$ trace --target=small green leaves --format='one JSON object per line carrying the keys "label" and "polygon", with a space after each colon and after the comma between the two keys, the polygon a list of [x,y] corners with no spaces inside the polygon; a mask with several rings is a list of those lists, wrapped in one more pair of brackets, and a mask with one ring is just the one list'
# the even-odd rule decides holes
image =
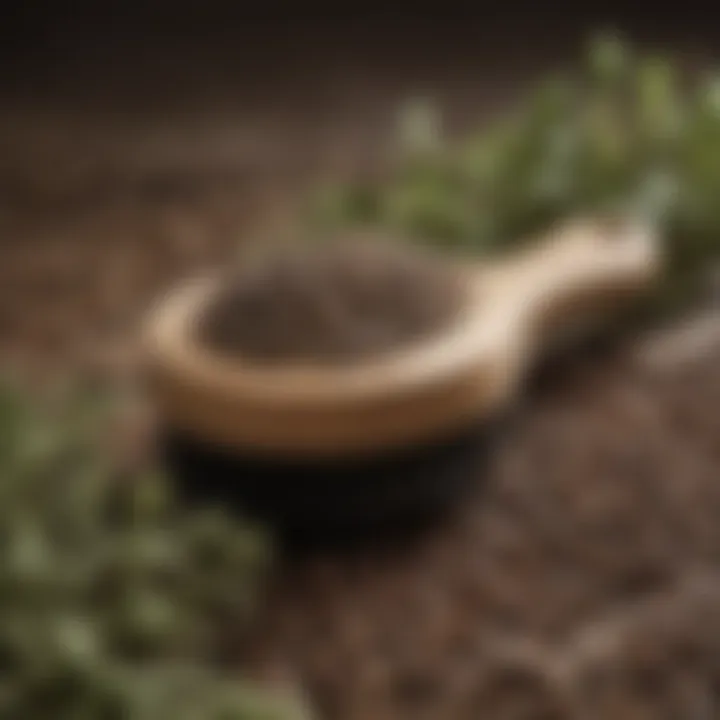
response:
{"label": "small green leaves", "polygon": [[407,104],[401,111],[400,115],[398,136],[401,152],[408,157],[413,157],[431,154],[439,150],[443,139],[440,116],[433,104],[428,99],[415,99]]}
{"label": "small green leaves", "polygon": [[588,68],[591,81],[604,88],[616,86],[627,78],[631,60],[628,47],[617,33],[605,32],[593,38],[589,46],[588,55]]}
{"label": "small green leaves", "polygon": [[636,74],[637,116],[639,136],[649,142],[668,142],[675,138],[681,130],[683,104],[679,94],[676,68],[668,58],[656,56],[650,56],[639,59]]}
{"label": "small green leaves", "polygon": [[[0,436],[7,440],[0,458],[0,717],[28,720],[183,720],[222,720],[226,718],[288,720],[298,716],[293,705],[279,707],[273,697],[218,675],[210,666],[226,633],[240,638],[250,616],[269,557],[265,539],[251,527],[219,513],[186,512],[175,506],[168,483],[152,469],[140,469],[131,477],[116,478],[98,437],[104,421],[98,406],[71,398],[51,406],[36,403],[12,387],[0,388]],[[192,698],[185,704],[181,685],[184,681]],[[178,663],[189,669],[184,674],[175,670]]]}
{"label": "small green leaves", "polygon": [[425,101],[408,106],[402,115],[401,152],[386,181],[362,185],[362,199],[335,206],[333,225],[373,224],[453,252],[483,254],[510,249],[562,216],[619,207],[628,208],[657,224],[667,243],[670,260],[666,281],[659,292],[677,295],[677,275],[683,277],[682,287],[692,287],[692,276],[720,254],[720,93],[720,76],[712,74],[688,93],[677,63],[662,54],[637,52],[613,32],[597,34],[589,44],[586,57],[574,77],[550,77],[519,102],[514,111],[456,143],[443,143],[438,115]]}

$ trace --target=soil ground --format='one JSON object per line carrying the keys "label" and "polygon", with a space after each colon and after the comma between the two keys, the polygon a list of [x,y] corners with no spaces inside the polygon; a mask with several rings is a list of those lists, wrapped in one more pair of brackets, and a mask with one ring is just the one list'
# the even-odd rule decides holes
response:
{"label": "soil ground", "polygon": [[[259,630],[250,664],[261,674],[288,674],[304,683],[322,718],[614,718],[714,717],[720,714],[720,573],[720,457],[719,452],[720,350],[660,372],[626,349],[571,364],[534,388],[489,470],[479,477],[476,498],[449,524],[410,548],[346,559],[318,558],[281,570]],[[122,34],[97,37],[78,53],[71,23],[59,23],[42,50],[18,53],[16,82],[5,84],[0,126],[0,360],[43,373],[122,365],[127,342],[148,302],[181,276],[226,261],[243,242],[284,231],[299,199],[322,177],[379,166],[391,142],[394,112],[401,99],[430,93],[443,103],[452,132],[496,111],[524,82],[568,56],[578,34],[545,35],[529,22],[478,36],[466,29],[456,42],[435,43],[443,28],[413,29],[415,44],[399,47],[391,30],[370,41],[359,30],[349,39],[276,30],[271,40],[208,45],[192,54],[182,45],[145,42],[131,46],[132,63],[118,63],[118,46],[127,45]],[[689,35],[685,58],[701,57],[704,48]],[[507,47],[528,49],[535,42],[533,63]]]}
{"label": "soil ground", "polygon": [[720,532],[719,423],[711,407],[720,400],[720,342],[710,351],[659,369],[635,348],[572,363],[534,387],[488,469],[467,468],[478,475],[476,494],[445,527],[408,547],[347,558],[315,558],[289,568],[277,586],[257,651],[269,668],[286,666],[302,680],[328,717],[345,718],[655,718],[692,717],[698,705],[720,713],[717,682]]}

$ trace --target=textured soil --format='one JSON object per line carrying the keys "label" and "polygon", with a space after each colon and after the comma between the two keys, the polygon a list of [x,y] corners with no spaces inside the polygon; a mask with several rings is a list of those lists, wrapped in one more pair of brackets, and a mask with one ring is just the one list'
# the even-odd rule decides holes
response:
{"label": "textured soil", "polygon": [[720,423],[712,409],[720,400],[720,343],[714,349],[662,367],[633,351],[574,363],[540,382],[513,424],[489,471],[477,477],[476,496],[445,528],[410,547],[349,558],[317,558],[292,566],[280,580],[259,638],[256,662],[271,669],[285,668],[303,681],[326,718],[640,718],[715,717],[720,711],[720,566]]}

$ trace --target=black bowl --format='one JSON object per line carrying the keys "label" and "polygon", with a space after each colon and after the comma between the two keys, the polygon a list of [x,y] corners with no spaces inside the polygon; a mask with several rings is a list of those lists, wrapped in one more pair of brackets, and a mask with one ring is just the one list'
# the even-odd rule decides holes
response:
{"label": "black bowl", "polygon": [[220,503],[273,528],[284,547],[290,550],[335,546],[354,546],[360,543],[403,538],[426,529],[448,515],[479,483],[487,454],[497,430],[498,422],[476,422],[432,443],[375,455],[311,461],[246,452],[235,452],[197,440],[179,431],[168,429],[163,433],[162,445],[164,458],[183,498],[192,504]]}

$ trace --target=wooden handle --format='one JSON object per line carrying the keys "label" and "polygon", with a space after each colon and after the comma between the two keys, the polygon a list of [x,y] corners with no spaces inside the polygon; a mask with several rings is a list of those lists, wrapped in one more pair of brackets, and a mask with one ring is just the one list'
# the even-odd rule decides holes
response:
{"label": "wooden handle", "polygon": [[621,219],[603,221],[590,219],[574,221],[553,229],[545,241],[500,269],[498,280],[521,327],[525,353],[531,361],[548,348],[591,330],[601,321],[626,305],[628,300],[646,288],[658,273],[660,262],[657,239],[651,228],[633,221]]}

